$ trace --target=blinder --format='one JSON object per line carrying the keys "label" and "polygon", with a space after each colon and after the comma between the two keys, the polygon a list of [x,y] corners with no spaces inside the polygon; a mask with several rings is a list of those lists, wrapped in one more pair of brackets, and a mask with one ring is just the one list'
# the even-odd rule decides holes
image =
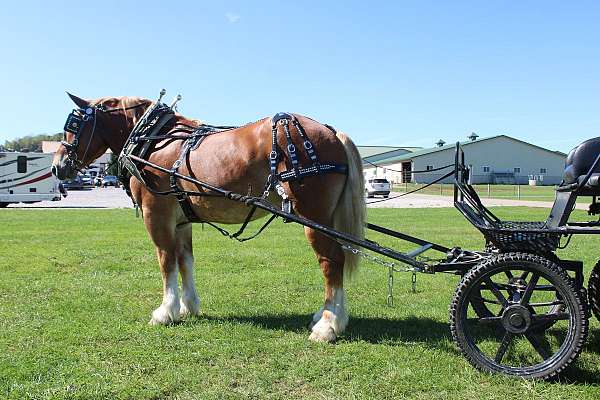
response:
{"label": "blinder", "polygon": [[[63,139],[61,143],[67,150],[67,158],[66,162],[73,168],[78,169],[78,165],[80,162],[77,155],[77,151],[80,137],[87,122],[95,120],[97,108],[95,107],[87,107],[85,108],[74,109],[68,116],[64,126],[64,130]],[[67,143],[66,132],[72,133],[74,136],[73,142]],[[94,133],[93,130],[90,137],[90,142]],[[95,123],[93,129],[95,131]]]}

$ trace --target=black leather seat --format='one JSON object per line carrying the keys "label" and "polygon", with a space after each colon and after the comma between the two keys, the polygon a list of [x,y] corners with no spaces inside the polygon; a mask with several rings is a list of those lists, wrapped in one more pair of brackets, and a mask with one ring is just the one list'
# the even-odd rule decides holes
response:
{"label": "black leather seat", "polygon": [[[600,173],[592,173],[592,174],[589,179],[585,185],[589,188],[600,188]],[[586,175],[582,175],[578,177],[578,185],[582,185],[585,179]]]}
{"label": "black leather seat", "polygon": [[600,136],[583,142],[570,151],[566,159],[563,181],[557,190],[564,192],[579,189],[583,195],[600,195],[600,165],[596,165],[588,181],[584,183],[586,177],[590,171],[600,154]]}

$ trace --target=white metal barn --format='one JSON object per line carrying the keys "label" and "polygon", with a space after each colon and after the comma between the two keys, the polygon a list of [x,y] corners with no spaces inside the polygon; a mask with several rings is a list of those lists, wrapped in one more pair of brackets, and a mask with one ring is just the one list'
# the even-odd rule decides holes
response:
{"label": "white metal barn", "polygon": [[[471,166],[472,176],[471,180],[473,184],[489,183],[498,184],[528,184],[530,180],[535,180],[537,185],[555,185],[561,183],[566,154],[556,151],[549,150],[505,135],[500,135],[479,139],[473,134],[470,141],[461,143],[465,153],[465,163]],[[436,147],[416,151],[372,161],[373,156],[364,158],[365,177],[374,176],[384,177],[395,183],[411,182],[416,183],[429,183],[447,173],[450,169],[428,173],[416,173],[412,171],[425,171],[439,168],[454,162],[455,144],[446,145],[441,140]],[[442,182],[451,183],[453,178],[449,177]],[[369,162],[376,163],[379,167],[372,166]]]}

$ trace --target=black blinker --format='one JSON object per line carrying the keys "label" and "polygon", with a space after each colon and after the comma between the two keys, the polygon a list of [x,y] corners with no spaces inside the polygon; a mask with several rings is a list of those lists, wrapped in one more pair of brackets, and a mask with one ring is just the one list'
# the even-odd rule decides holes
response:
{"label": "black blinker", "polygon": [[72,133],[76,135],[78,135],[83,125],[83,119],[78,116],[73,112],[68,116],[64,127],[64,131]]}

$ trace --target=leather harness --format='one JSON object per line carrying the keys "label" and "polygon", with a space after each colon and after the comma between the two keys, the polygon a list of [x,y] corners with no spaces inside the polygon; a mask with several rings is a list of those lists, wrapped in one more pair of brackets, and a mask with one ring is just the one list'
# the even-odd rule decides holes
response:
{"label": "leather harness", "polygon": [[[197,127],[176,123],[174,107],[161,103],[160,99],[150,106],[134,126],[119,156],[119,179],[127,193],[134,202],[129,185],[129,179],[132,175],[141,182],[147,190],[156,195],[174,195],[188,221],[206,223],[218,229],[222,234],[241,241],[248,240],[260,234],[277,215],[271,217],[256,234],[244,239],[239,238],[254,214],[257,207],[253,206],[239,230],[232,234],[210,222],[202,220],[194,213],[189,196],[223,196],[209,191],[186,191],[178,185],[178,170],[188,158],[191,151],[197,148],[207,136],[238,128],[234,126],[219,126],[203,124]],[[272,144],[269,160],[270,172],[262,194],[264,199],[274,190],[283,198],[282,211],[292,214],[291,203],[280,184],[284,182],[300,181],[307,177],[327,173],[347,174],[348,166],[344,164],[321,162],[313,145],[297,118],[292,114],[280,112],[271,118]],[[154,166],[148,160],[156,142],[169,139],[184,141],[178,158],[169,170],[169,191],[160,191],[152,188],[144,177],[143,166]],[[96,109],[86,109],[70,115],[65,130],[75,133],[75,143],[62,142],[68,148],[70,157],[75,152],[83,126],[88,119],[94,119]],[[309,165],[301,165],[296,146],[293,141],[290,125],[294,127],[300,137],[304,151],[310,161]],[[278,173],[276,168],[286,153],[291,164],[286,170]],[[287,144],[284,151],[279,148],[278,143],[279,126],[283,131]],[[335,136],[336,132],[331,126],[325,125]],[[168,128],[166,134],[161,132]]]}

